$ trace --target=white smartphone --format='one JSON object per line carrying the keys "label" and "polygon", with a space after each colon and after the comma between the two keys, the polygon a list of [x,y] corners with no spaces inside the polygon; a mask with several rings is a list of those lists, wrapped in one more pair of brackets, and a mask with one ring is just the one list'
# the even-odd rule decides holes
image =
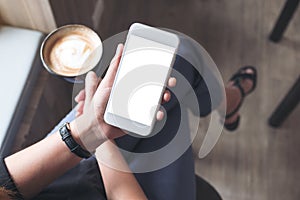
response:
{"label": "white smartphone", "polygon": [[113,85],[111,93],[104,116],[104,122],[140,136],[147,136],[151,134],[156,120],[156,114],[159,108],[163,93],[165,89],[175,58],[179,43],[179,39],[177,35],[163,30],[138,23],[134,23],[130,27],[127,37],[117,73]]}

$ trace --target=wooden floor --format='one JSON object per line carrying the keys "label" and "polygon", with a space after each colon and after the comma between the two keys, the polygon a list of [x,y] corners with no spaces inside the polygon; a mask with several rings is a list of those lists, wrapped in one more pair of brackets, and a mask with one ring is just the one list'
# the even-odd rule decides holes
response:
{"label": "wooden floor", "polygon": [[[225,200],[258,200],[262,199],[279,200],[285,199],[292,200],[300,199],[300,106],[294,111],[280,129],[273,129],[268,126],[267,121],[273,110],[300,74],[300,8],[291,22],[283,40],[278,45],[268,41],[268,35],[283,5],[285,0],[187,0],[156,0],[152,1],[144,0],[133,0],[127,1],[105,0],[104,5],[104,11],[98,32],[103,39],[128,28],[131,23],[137,21],[148,23],[157,26],[165,27],[177,30],[191,36],[204,46],[215,61],[225,80],[242,65],[253,65],[257,67],[259,72],[258,87],[254,94],[247,99],[242,110],[242,119],[240,129],[233,133],[224,132],[216,146],[209,156],[202,160],[196,159],[196,172],[209,181],[220,193]],[[199,150],[199,145],[194,144],[195,152]]]}
{"label": "wooden floor", "polygon": [[[278,45],[268,41],[268,35],[281,10],[285,0],[130,0],[126,1],[114,0],[103,0],[104,10],[101,20],[97,25],[97,31],[103,40],[115,34],[128,29],[131,23],[138,21],[157,26],[173,29],[184,33],[192,37],[205,47],[215,61],[225,80],[241,66],[246,65],[253,65],[257,67],[259,75],[257,90],[246,101],[241,111],[242,115],[241,125],[238,131],[231,133],[224,131],[213,151],[205,158],[201,160],[196,157],[195,161],[197,173],[210,182],[219,192],[224,200],[300,200],[300,106],[297,107],[280,129],[273,129],[268,126],[267,121],[269,116],[296,79],[300,73],[300,7],[291,22],[283,40]],[[202,129],[199,133],[205,131],[206,119],[200,122]],[[199,150],[199,143],[194,143],[195,157]],[[72,7],[74,1],[67,1]],[[84,21],[88,25],[93,23]],[[92,9],[91,5],[86,10]]]}

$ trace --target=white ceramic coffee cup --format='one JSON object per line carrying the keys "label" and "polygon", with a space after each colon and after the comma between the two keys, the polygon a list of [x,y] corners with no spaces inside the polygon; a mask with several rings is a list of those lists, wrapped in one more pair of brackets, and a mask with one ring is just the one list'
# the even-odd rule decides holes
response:
{"label": "white ceramic coffee cup", "polygon": [[100,37],[91,29],[85,26],[76,24],[67,25],[60,27],[48,34],[41,45],[40,54],[41,59],[44,66],[50,73],[59,76],[66,78],[71,81],[77,77],[85,74],[96,66],[102,57],[103,49],[102,43]]}

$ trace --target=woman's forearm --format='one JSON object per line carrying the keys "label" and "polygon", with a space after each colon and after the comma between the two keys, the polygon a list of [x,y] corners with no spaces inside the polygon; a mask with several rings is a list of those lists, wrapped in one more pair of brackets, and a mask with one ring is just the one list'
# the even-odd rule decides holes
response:
{"label": "woman's forearm", "polygon": [[81,158],[72,153],[71,152],[66,145],[62,140],[60,134],[57,132],[52,135],[33,145],[4,159],[7,166],[8,170],[12,177],[18,189],[25,198],[30,198],[37,194],[47,185],[80,162]]}
{"label": "woman's forearm", "polygon": [[[40,192],[45,186],[49,184],[55,179],[80,162],[81,159],[71,152],[70,150],[62,140],[59,133],[56,133],[51,136],[21,151],[6,158],[5,161],[7,168],[18,189],[23,195],[25,198],[29,198]],[[119,44],[114,60],[111,63],[106,74],[104,79],[100,82],[95,72],[90,72],[86,75],[85,86],[85,93],[84,104],[82,104],[82,114],[70,123],[71,129],[71,134],[76,142],[87,149],[92,151],[106,140],[122,136],[124,134],[120,129],[111,126],[105,123],[103,118],[105,109],[109,98],[110,92],[118,67],[122,53],[123,45]]]}
{"label": "woman's forearm", "polygon": [[137,181],[135,177],[131,172],[126,162],[116,146],[111,141],[107,141],[97,148],[96,155],[103,180],[106,192],[107,198],[111,200],[120,200],[124,199],[125,200],[130,199],[135,200],[140,200],[147,199],[142,189]]}

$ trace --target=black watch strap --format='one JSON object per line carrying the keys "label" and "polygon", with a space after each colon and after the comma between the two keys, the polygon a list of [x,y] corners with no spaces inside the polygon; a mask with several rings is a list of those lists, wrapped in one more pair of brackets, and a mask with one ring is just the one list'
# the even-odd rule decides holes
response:
{"label": "black watch strap", "polygon": [[73,138],[71,134],[69,123],[65,123],[59,130],[61,136],[63,141],[64,141],[72,153],[73,153],[82,158],[89,158],[91,155],[91,153],[85,150],[77,143],[76,142]]}

